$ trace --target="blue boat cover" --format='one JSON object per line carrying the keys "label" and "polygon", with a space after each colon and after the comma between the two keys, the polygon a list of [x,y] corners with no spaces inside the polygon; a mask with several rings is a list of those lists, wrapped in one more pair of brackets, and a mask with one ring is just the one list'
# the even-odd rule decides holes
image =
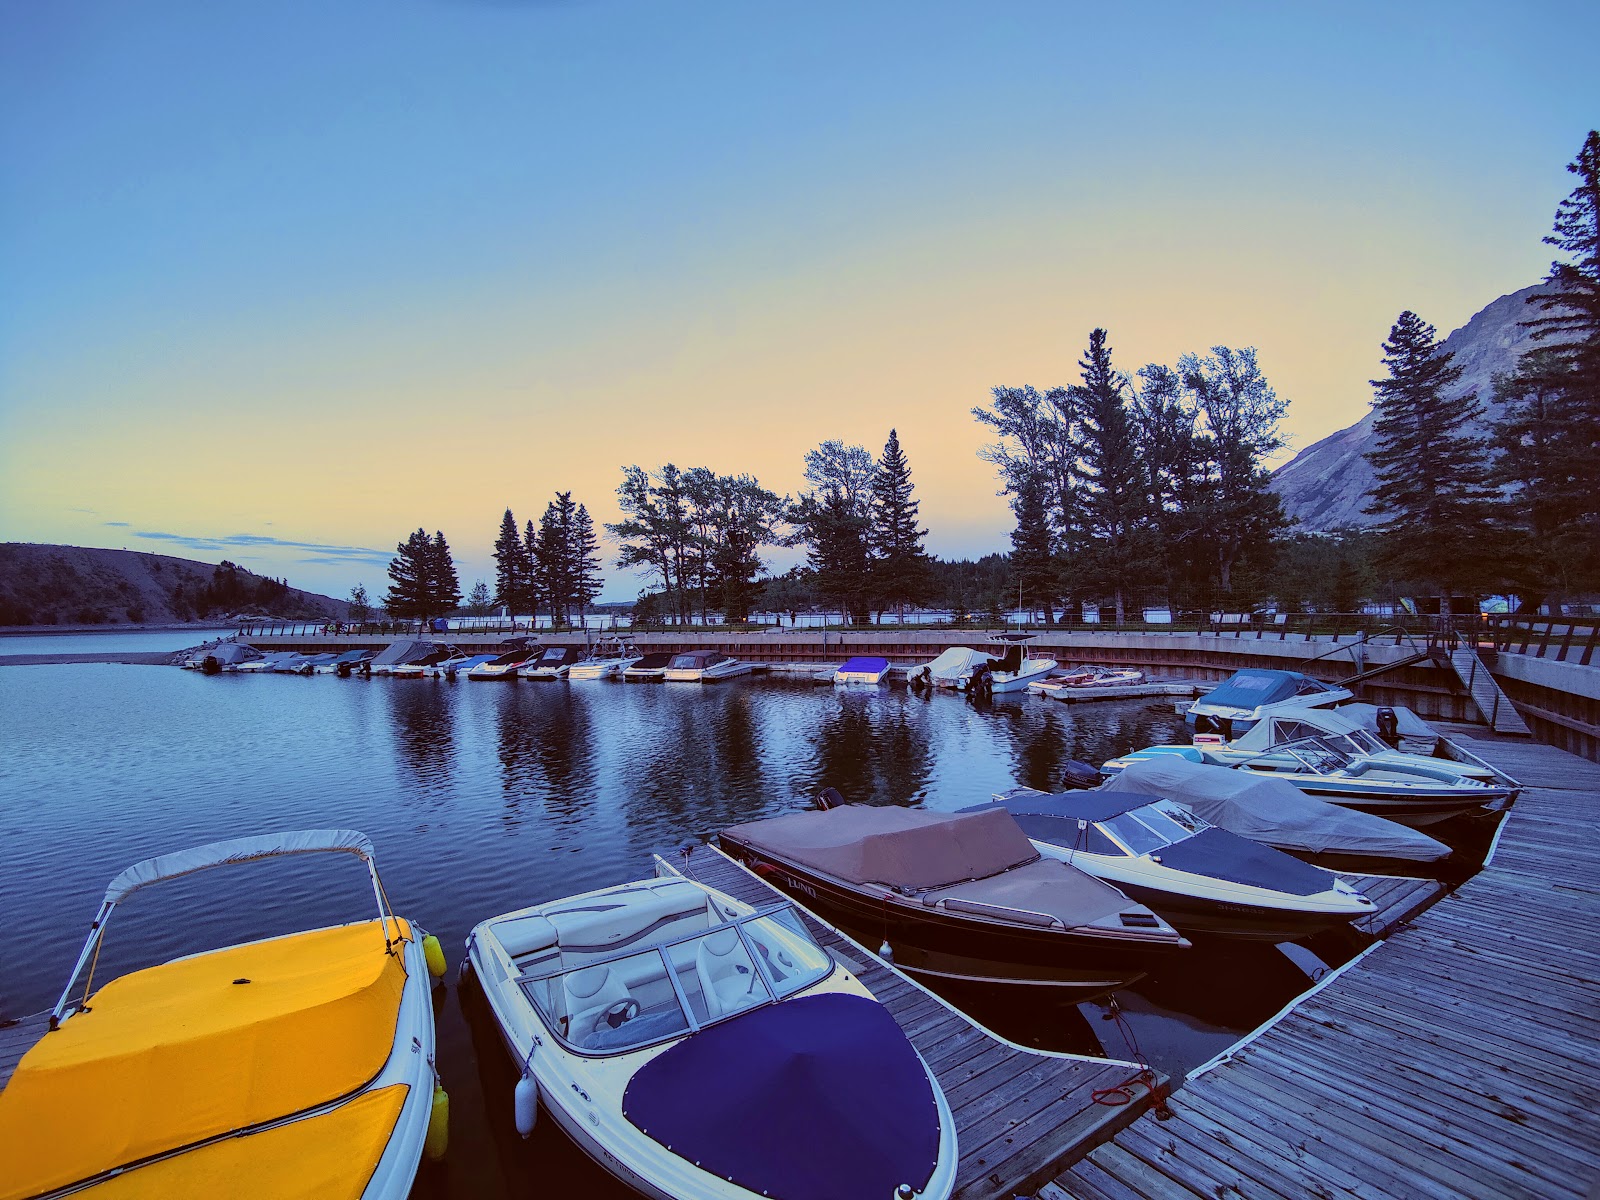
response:
{"label": "blue boat cover", "polygon": [[878,1002],[859,996],[826,992],[759,1008],[690,1036],[644,1065],[630,1080],[623,1098],[623,1114],[632,1124],[673,1153],[748,1191],[782,1200],[888,1200],[902,1182],[921,1192],[937,1165],[940,1137],[937,1100],[922,1065],[898,1024]]}
{"label": "blue boat cover", "polygon": [[849,658],[839,669],[841,673],[850,673],[877,674],[890,665],[885,657],[858,656]]}
{"label": "blue boat cover", "polygon": [[1213,690],[1201,697],[1197,703],[1204,706],[1219,705],[1238,708],[1251,709],[1288,699],[1299,693],[1304,688],[1314,691],[1333,691],[1333,687],[1298,672],[1253,668],[1240,670]]}

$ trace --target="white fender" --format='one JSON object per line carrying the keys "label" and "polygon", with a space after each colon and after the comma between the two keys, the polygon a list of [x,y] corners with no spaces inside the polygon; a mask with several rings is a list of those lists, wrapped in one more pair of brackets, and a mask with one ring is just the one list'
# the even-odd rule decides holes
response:
{"label": "white fender", "polygon": [[527,1139],[533,1131],[537,1120],[538,1104],[538,1085],[532,1074],[528,1073],[523,1075],[515,1087],[514,1101],[515,1123],[517,1131],[522,1138]]}

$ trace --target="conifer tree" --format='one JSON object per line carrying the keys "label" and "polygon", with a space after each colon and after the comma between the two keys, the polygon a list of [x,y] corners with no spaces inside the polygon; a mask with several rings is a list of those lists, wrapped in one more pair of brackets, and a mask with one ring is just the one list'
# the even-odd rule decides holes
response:
{"label": "conifer tree", "polygon": [[1483,582],[1488,519],[1484,442],[1466,429],[1483,411],[1476,394],[1452,395],[1464,371],[1436,341],[1436,329],[1411,311],[1402,312],[1383,345],[1388,378],[1371,381],[1376,393],[1374,402],[1376,447],[1366,455],[1377,475],[1377,485],[1366,512],[1383,517],[1379,559],[1393,577],[1437,588],[1447,610],[1449,595]]}
{"label": "conifer tree", "polygon": [[925,600],[930,577],[928,557],[922,545],[928,531],[917,526],[920,501],[912,499],[911,473],[895,429],[891,430],[871,484],[869,544],[874,558],[873,569],[877,579],[875,590],[879,603],[895,606],[899,621],[903,624],[905,607]]}
{"label": "conifer tree", "polygon": [[1016,518],[1016,526],[1011,534],[1012,552],[1010,557],[1011,583],[1009,590],[1018,594],[1025,611],[1043,607],[1047,624],[1053,624],[1053,613],[1057,592],[1055,565],[1051,551],[1051,535],[1045,485],[1036,480],[1023,475],[1017,479],[1011,505]]}
{"label": "conifer tree", "polygon": [[527,519],[524,531],[521,562],[523,587],[523,606],[536,625],[538,610],[546,599],[536,567],[538,538],[533,519]]}
{"label": "conifer tree", "polygon": [[384,601],[385,608],[394,616],[404,618],[419,618],[431,615],[434,547],[424,529],[419,528],[397,547],[397,553],[388,566],[388,574],[392,582]]}
{"label": "conifer tree", "polygon": [[570,624],[571,609],[574,601],[572,540],[574,531],[575,509],[569,492],[556,492],[555,500],[549,502],[541,520],[535,543],[535,566],[541,591],[549,604],[553,623],[563,627]]}
{"label": "conifer tree", "polygon": [[436,531],[428,556],[427,592],[429,601],[429,611],[423,615],[446,615],[459,606],[461,598],[460,585],[450,549],[442,532]]}
{"label": "conifer tree", "polygon": [[787,517],[809,546],[808,559],[817,592],[840,608],[849,623],[862,623],[868,614],[872,587],[870,534],[871,530],[871,487],[876,468],[870,453],[860,446],[847,446],[833,439],[807,452],[805,476],[815,490],[802,494]]}
{"label": "conifer tree", "polygon": [[1083,382],[1072,389],[1080,419],[1076,471],[1083,484],[1084,569],[1089,580],[1112,593],[1117,625],[1124,624],[1127,595],[1142,582],[1151,567],[1150,506],[1147,482],[1140,459],[1137,435],[1128,408],[1126,378],[1113,368],[1105,329],[1096,328],[1091,334],[1088,348],[1080,364]]}
{"label": "conifer tree", "polygon": [[574,530],[571,547],[572,559],[570,572],[573,583],[573,598],[581,613],[599,596],[603,583],[600,567],[599,546],[592,519],[585,506],[579,503],[574,520]]}
{"label": "conifer tree", "polygon": [[514,617],[525,602],[526,588],[524,579],[526,566],[524,548],[514,516],[509,506],[504,513],[498,537],[494,543],[493,556],[496,561],[496,580],[493,598],[495,603],[505,606]]}

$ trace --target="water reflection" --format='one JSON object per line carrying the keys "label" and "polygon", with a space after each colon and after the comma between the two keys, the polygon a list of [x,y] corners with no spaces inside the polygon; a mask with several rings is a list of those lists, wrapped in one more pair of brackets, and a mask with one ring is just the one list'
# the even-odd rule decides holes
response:
{"label": "water reflection", "polygon": [[455,689],[432,680],[381,679],[361,682],[358,686],[378,686],[386,689],[398,760],[406,769],[412,786],[404,793],[409,797],[420,797],[435,806],[448,797],[455,759],[454,710]]}
{"label": "water reflection", "polygon": [[835,689],[818,697],[821,714],[810,734],[812,766],[803,781],[808,799],[824,787],[833,786],[850,802],[903,805],[920,803],[926,795],[932,760],[927,726],[929,711],[907,692],[908,702],[886,702],[882,693],[843,689]]}

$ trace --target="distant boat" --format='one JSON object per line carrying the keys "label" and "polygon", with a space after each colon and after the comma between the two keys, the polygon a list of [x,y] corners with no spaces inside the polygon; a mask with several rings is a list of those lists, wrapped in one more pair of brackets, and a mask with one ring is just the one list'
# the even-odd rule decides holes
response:
{"label": "distant boat", "polygon": [[659,681],[663,678],[666,668],[675,655],[664,652],[653,652],[647,654],[621,672],[622,678],[626,681]]}
{"label": "distant boat", "polygon": [[307,657],[297,652],[280,651],[234,664],[233,670],[243,673],[263,673],[275,671],[279,665]]}
{"label": "distant boat", "polygon": [[1133,685],[1144,681],[1143,671],[1131,668],[1097,667],[1082,668],[1064,675],[1059,674],[1028,684],[1028,690],[1036,694],[1057,697],[1061,693]]}
{"label": "distant boat", "polygon": [[478,654],[447,661],[436,668],[424,673],[451,680],[468,675],[471,670],[494,661],[499,656],[492,654]]}
{"label": "distant boat", "polygon": [[583,648],[575,645],[546,646],[538,656],[526,662],[516,670],[518,678],[536,680],[546,680],[565,679],[573,666],[584,658]]}
{"label": "distant boat", "polygon": [[432,640],[410,639],[403,639],[393,643],[373,657],[367,665],[367,673],[374,675],[389,675],[396,666],[419,660],[435,652],[439,648]]}
{"label": "distant boat", "polygon": [[334,674],[344,678],[359,672],[375,657],[377,651],[371,648],[363,648],[350,650],[336,656],[332,663],[320,665],[313,670],[317,674]]}
{"label": "distant boat", "polygon": [[520,668],[539,657],[546,648],[541,645],[536,644],[509,650],[488,661],[468,670],[467,677],[472,680],[514,680]]}
{"label": "distant boat", "polygon": [[752,670],[752,665],[715,650],[695,650],[674,655],[667,665],[663,677],[666,681],[693,682],[711,682],[746,674]]}
{"label": "distant boat", "polygon": [[247,644],[236,642],[223,642],[214,646],[201,648],[182,663],[184,668],[200,670],[209,674],[237,671],[239,667],[245,663],[259,660],[265,657],[262,652]]}
{"label": "distant boat", "polygon": [[973,692],[998,694],[1024,691],[1032,683],[1047,677],[1058,667],[1055,659],[1027,657],[1025,653],[1027,644],[1037,636],[1030,633],[1000,633],[992,639],[1004,648],[1000,656],[989,658],[987,662],[976,665],[956,682],[957,690]]}
{"label": "distant boat", "polygon": [[888,676],[891,668],[887,658],[870,656],[851,657],[833,673],[833,682],[840,684],[870,685],[874,686],[882,684]]}
{"label": "distant boat", "polygon": [[417,678],[442,675],[451,666],[465,661],[469,656],[453,645],[441,645],[430,653],[418,659],[395,665],[389,673],[398,678]]}
{"label": "distant boat", "polygon": [[[305,676],[322,673],[330,673],[339,656],[332,651],[308,656],[302,661],[289,667],[289,672]],[[280,667],[280,671],[285,669]]]}
{"label": "distant boat", "polygon": [[568,674],[569,680],[594,680],[618,676],[645,656],[630,642],[620,637],[607,636],[599,639],[589,657],[571,667]]}
{"label": "distant boat", "polygon": [[1325,683],[1298,672],[1257,668],[1245,668],[1237,671],[1220,685],[1191,704],[1186,714],[1186,723],[1198,733],[1219,732],[1229,738],[1252,727],[1269,706],[1280,711],[1290,708],[1315,708],[1332,707],[1353,699],[1353,693],[1341,686]]}

